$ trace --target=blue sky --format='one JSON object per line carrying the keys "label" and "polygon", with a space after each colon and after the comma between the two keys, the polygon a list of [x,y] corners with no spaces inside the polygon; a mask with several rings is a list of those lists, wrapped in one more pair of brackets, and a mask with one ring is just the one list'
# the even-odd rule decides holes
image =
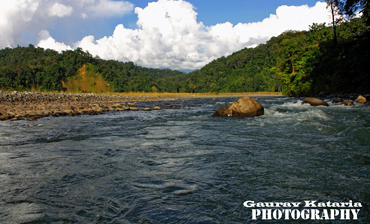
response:
{"label": "blue sky", "polygon": [[254,47],[289,29],[296,30],[307,30],[312,23],[330,22],[330,15],[324,2],[309,0],[266,0],[262,1],[240,0],[154,0],[150,1],[144,0],[127,1],[115,0],[35,0],[31,1],[13,0],[0,0],[0,48],[22,46],[26,46],[30,43],[40,47],[54,49],[60,51],[80,47],[87,51],[104,59],[113,59],[121,61],[131,61],[142,66],[178,69],[183,70],[194,70],[217,58],[228,55],[246,47]]}

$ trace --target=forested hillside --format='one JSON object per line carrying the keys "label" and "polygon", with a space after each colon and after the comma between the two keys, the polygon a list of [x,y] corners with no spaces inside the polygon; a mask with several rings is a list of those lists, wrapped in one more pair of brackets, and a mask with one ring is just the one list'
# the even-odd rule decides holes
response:
{"label": "forested hillside", "polygon": [[[79,48],[73,51],[63,51],[61,54],[53,50],[40,48],[30,45],[27,47],[19,47],[12,49],[8,48],[0,50],[0,88],[7,90],[63,91],[66,90],[62,85],[69,80],[74,80],[78,79],[78,70],[84,67],[88,73],[97,78],[101,77],[110,84],[110,89],[115,92],[144,91],[149,92],[155,90],[156,92],[155,81],[157,79],[175,75],[183,74],[182,72],[165,69],[153,69],[137,66],[130,62],[125,63],[112,60],[103,60],[88,53]],[[91,83],[85,83],[85,85],[94,85],[95,81]],[[83,91],[83,88],[77,88],[77,91]]]}
{"label": "forested hillside", "polygon": [[338,26],[336,35],[337,39],[333,39],[333,33],[331,27],[326,27],[322,24],[313,24],[310,28],[310,32],[288,32],[283,34],[278,37],[280,40],[276,48],[277,56],[277,62],[274,68],[283,84],[283,93],[290,96],[311,95],[325,95],[333,93],[368,93],[370,81],[369,78],[370,44],[370,33],[362,19],[355,19],[350,22],[345,22]]}
{"label": "forested hillside", "polygon": [[[277,57],[276,53],[273,49],[276,42],[276,38],[273,38],[265,44],[261,44],[255,48],[244,49],[227,57],[222,57],[208,64],[199,70],[197,70],[186,75],[171,77],[160,80],[160,85],[163,86],[164,91],[175,92],[215,92],[219,93],[228,92],[249,92],[266,91],[273,92],[281,90],[281,85],[276,72],[272,69],[276,64]],[[169,83],[174,83],[177,85],[169,85]]]}
{"label": "forested hillside", "polygon": [[213,61],[202,68],[187,75],[175,76],[159,81],[164,91],[195,92],[244,92],[267,91],[283,91],[284,95],[294,96],[327,94],[334,93],[355,93],[368,92],[370,84],[369,65],[370,59],[369,54],[370,50],[369,45],[370,41],[368,29],[362,19],[354,19],[350,21],[343,22],[336,29],[337,40],[335,42],[332,27],[321,24],[313,24],[308,31],[287,31],[276,37],[271,38],[266,44],[261,44],[255,48],[244,49],[227,57],[223,57]]}

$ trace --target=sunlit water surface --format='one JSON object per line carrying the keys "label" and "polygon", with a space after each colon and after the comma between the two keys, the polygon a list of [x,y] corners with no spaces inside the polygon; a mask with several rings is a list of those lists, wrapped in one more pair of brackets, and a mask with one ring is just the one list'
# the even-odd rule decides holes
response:
{"label": "sunlit water surface", "polygon": [[[220,107],[236,100],[237,98],[198,99],[183,102],[175,101],[169,102],[182,108],[148,112],[112,112],[95,116],[44,118],[37,121],[0,122],[0,223],[251,223],[251,209],[243,206],[243,201],[252,200],[257,202],[286,201],[301,202],[308,200],[346,202],[350,200],[363,204],[357,223],[370,223],[370,107],[362,105],[351,107],[332,104],[328,107],[312,107],[301,104],[302,99],[281,97],[255,97],[265,108],[265,115],[257,118],[211,118],[212,112]],[[160,102],[151,102],[152,106]]]}

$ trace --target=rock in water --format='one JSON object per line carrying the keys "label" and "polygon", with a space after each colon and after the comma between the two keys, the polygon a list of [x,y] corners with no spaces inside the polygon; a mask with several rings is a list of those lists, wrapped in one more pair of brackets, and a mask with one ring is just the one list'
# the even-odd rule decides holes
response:
{"label": "rock in water", "polygon": [[9,116],[7,115],[1,114],[0,117],[0,121],[3,121],[9,119]]}
{"label": "rock in water", "polygon": [[347,106],[351,106],[354,105],[352,101],[350,100],[344,100],[343,103],[343,105]]}
{"label": "rock in water", "polygon": [[217,117],[225,117],[229,116],[240,117],[252,117],[259,116],[264,114],[264,109],[260,104],[260,103],[253,99],[249,97],[243,97],[232,103],[231,105],[222,107],[213,113],[212,116]]}
{"label": "rock in water", "polygon": [[367,103],[367,99],[363,96],[361,95],[359,95],[357,99],[355,101],[356,103],[363,104]]}
{"label": "rock in water", "polygon": [[341,98],[337,98],[333,100],[332,99],[332,103],[342,103],[345,101]]}
{"label": "rock in water", "polygon": [[306,97],[308,98],[305,98],[301,104],[303,105],[303,104],[307,103],[311,105],[312,106],[321,106],[319,105],[326,106],[330,106],[327,103],[320,99],[311,97]]}

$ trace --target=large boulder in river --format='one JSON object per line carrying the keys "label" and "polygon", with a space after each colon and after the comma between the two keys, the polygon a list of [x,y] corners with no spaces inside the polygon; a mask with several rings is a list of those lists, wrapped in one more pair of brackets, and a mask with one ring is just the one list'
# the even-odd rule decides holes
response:
{"label": "large boulder in river", "polygon": [[356,103],[363,104],[367,103],[367,99],[363,96],[362,95],[358,96],[358,97],[355,101]]}
{"label": "large boulder in river", "polygon": [[212,116],[217,117],[225,117],[229,116],[240,117],[252,117],[259,116],[264,114],[264,109],[260,104],[260,103],[253,99],[249,97],[243,97],[236,101],[231,104],[232,105],[225,106],[219,109],[212,114]]}
{"label": "large boulder in river", "polygon": [[303,104],[307,103],[311,105],[312,106],[321,106],[319,105],[326,106],[330,106],[327,103],[320,99],[311,97],[306,97],[308,98],[305,98],[301,104],[303,105]]}

